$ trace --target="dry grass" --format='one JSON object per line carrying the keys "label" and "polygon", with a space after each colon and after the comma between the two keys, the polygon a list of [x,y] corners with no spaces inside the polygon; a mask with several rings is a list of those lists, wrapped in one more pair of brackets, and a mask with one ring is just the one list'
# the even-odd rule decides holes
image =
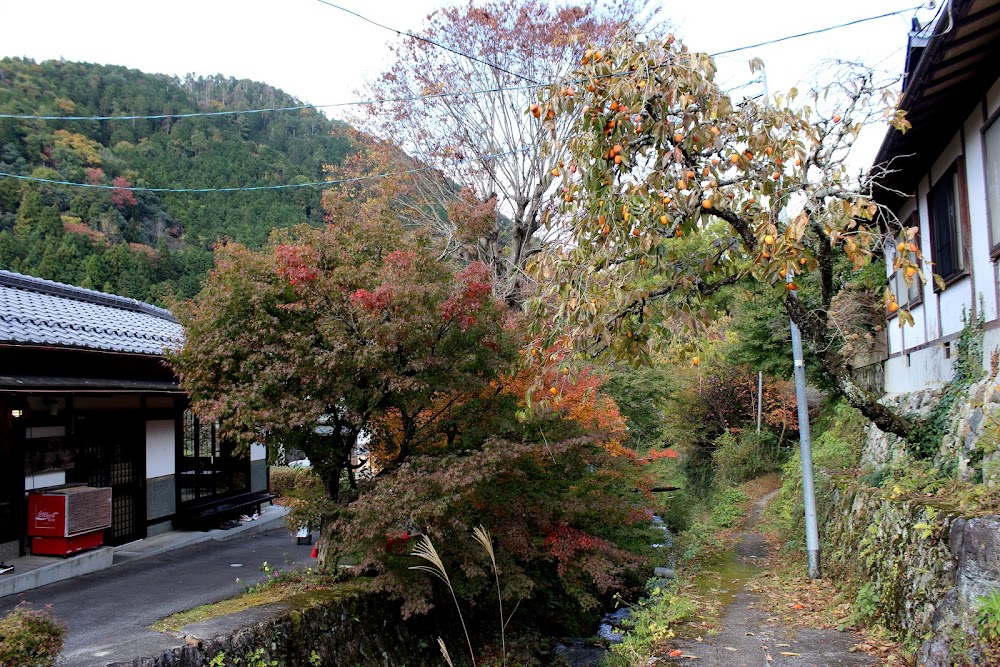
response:
{"label": "dry grass", "polygon": [[320,574],[298,580],[257,587],[236,597],[179,612],[160,620],[152,626],[152,630],[172,634],[180,634],[184,627],[197,622],[239,613],[252,608],[273,604],[286,603],[292,607],[302,607],[352,594],[363,590],[367,585],[363,580],[335,583]]}

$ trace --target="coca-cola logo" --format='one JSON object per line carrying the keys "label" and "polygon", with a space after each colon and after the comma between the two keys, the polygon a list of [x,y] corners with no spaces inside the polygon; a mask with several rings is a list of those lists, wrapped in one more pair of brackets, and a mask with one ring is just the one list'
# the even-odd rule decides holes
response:
{"label": "coca-cola logo", "polygon": [[59,515],[57,512],[53,512],[42,510],[37,510],[35,517],[35,521],[36,525],[43,524],[49,524],[54,525]]}

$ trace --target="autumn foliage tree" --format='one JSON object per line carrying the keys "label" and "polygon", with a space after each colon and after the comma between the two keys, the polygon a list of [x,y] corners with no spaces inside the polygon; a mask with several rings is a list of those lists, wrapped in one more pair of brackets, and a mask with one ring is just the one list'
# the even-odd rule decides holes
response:
{"label": "autumn foliage tree", "polygon": [[[876,84],[870,71],[853,69],[825,90],[811,91],[802,105],[795,90],[770,102],[735,101],[716,84],[713,58],[690,51],[671,36],[664,40],[644,40],[623,32],[610,48],[587,50],[572,78],[585,80],[571,91],[556,86],[541,98],[542,114],[576,118],[568,140],[556,133],[550,141],[569,150],[568,167],[558,181],[557,196],[563,203],[560,219],[573,239],[561,252],[541,258],[536,270],[545,282],[535,306],[569,327],[582,348],[591,355],[607,350],[637,360],[671,337],[670,327],[682,322],[693,328],[705,318],[706,303],[724,287],[747,279],[771,287],[771,298],[782,301],[836,389],[883,430],[906,436],[911,422],[882,405],[852,380],[831,307],[853,271],[864,267],[888,243],[908,243],[915,230],[902,228],[889,211],[877,204],[870,180],[852,177],[844,160],[864,125],[886,120],[903,131],[909,124],[893,104],[895,96]],[[817,285],[815,300],[794,298],[803,279]],[[894,295],[886,287],[883,302],[890,311],[898,308]],[[918,264],[920,259],[903,253],[896,263]],[[913,280],[921,279],[920,266],[914,265]]]}
{"label": "autumn foliage tree", "polygon": [[550,130],[565,138],[575,119],[564,114],[541,119],[546,125],[526,123],[522,113],[534,100],[538,88],[568,76],[589,42],[606,43],[626,23],[644,22],[644,3],[633,0],[606,6],[595,0],[560,6],[537,0],[492,0],[434,11],[428,18],[424,28],[395,47],[395,63],[370,86],[370,97],[384,101],[372,105],[362,124],[379,136],[397,143],[410,157],[396,156],[402,166],[434,168],[413,173],[407,190],[399,193],[408,219],[430,229],[447,243],[447,251],[468,261],[479,261],[492,269],[498,296],[511,304],[520,304],[526,276],[523,269],[542,246],[537,236],[553,209],[546,195],[566,158],[564,145],[544,147],[542,140]]}
{"label": "autumn foliage tree", "polygon": [[[339,554],[350,553],[360,570],[377,572],[377,586],[403,600],[405,613],[427,611],[435,602],[433,582],[410,572],[409,537],[428,534],[449,561],[459,564],[454,583],[465,596],[495,595],[483,556],[467,535],[481,523],[496,537],[507,600],[525,600],[521,610],[594,611],[613,594],[641,581],[640,571],[649,543],[649,484],[637,459],[622,445],[624,422],[613,403],[600,395],[601,377],[594,372],[563,373],[557,364],[516,360],[526,338],[522,321],[493,296],[492,275],[482,263],[456,264],[440,260],[440,248],[423,233],[409,234],[391,214],[393,207],[380,197],[358,200],[351,216],[347,193],[327,197],[332,222],[324,228],[300,227],[274,233],[268,246],[257,252],[231,242],[216,248],[216,265],[199,297],[175,308],[186,329],[185,345],[171,359],[199,417],[219,422],[223,436],[244,443],[265,442],[304,449],[322,481],[323,495],[307,509],[310,516],[322,516],[321,563],[334,568]],[[362,479],[352,473],[362,439],[376,462],[374,478]],[[525,387],[545,384],[547,402],[525,411]]]}
{"label": "autumn foliage tree", "polygon": [[418,418],[427,408],[479,387],[506,365],[511,353],[483,266],[472,265],[457,273],[435,259],[437,254],[423,239],[407,237],[397,223],[372,217],[317,229],[305,226],[275,233],[266,249],[255,252],[233,242],[216,248],[216,265],[198,299],[176,308],[186,330],[185,346],[171,359],[200,417],[218,421],[227,437],[246,443],[264,440],[296,444],[306,452],[323,479],[330,501],[339,501],[350,471],[351,455],[359,434],[379,416],[391,411],[399,415],[403,428],[391,463],[401,463],[440,426],[439,420]]}
{"label": "autumn foliage tree", "polygon": [[[404,600],[404,614],[424,612],[434,603],[433,581],[409,570],[408,546],[415,535],[428,535],[451,568],[453,584],[461,597],[485,605],[495,604],[496,592],[481,551],[470,548],[469,534],[474,525],[486,525],[495,539],[504,599],[517,602],[534,630],[581,631],[609,598],[641,583],[650,542],[651,481],[636,453],[622,446],[626,424],[613,402],[599,391],[603,380],[595,371],[565,374],[536,360],[490,382],[488,390],[510,400],[496,403],[502,414],[478,413],[494,430],[477,448],[454,448],[443,438],[364,487],[364,493],[336,516],[335,533],[352,537],[345,545],[363,568],[375,569],[382,589]],[[545,390],[546,400],[525,411],[525,389],[535,385],[539,373],[545,386],[558,389],[556,396]]]}

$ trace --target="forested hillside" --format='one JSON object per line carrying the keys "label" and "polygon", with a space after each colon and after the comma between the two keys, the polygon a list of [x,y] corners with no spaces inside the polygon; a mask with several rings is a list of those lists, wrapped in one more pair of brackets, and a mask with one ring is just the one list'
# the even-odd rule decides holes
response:
{"label": "forested hillside", "polygon": [[[216,240],[224,237],[259,247],[273,228],[322,219],[318,188],[210,193],[157,193],[51,185],[0,176],[0,268],[152,301],[161,301],[165,293],[193,296],[211,263],[211,249]],[[351,149],[350,140],[334,131],[345,126],[309,109],[297,111],[143,120],[44,120],[0,119],[0,172],[76,183],[163,188],[209,188],[261,186],[323,181],[323,164],[337,164]],[[152,115],[294,106],[302,103],[267,84],[218,76],[179,79],[113,66],[6,58],[0,61],[0,114],[68,116]]]}

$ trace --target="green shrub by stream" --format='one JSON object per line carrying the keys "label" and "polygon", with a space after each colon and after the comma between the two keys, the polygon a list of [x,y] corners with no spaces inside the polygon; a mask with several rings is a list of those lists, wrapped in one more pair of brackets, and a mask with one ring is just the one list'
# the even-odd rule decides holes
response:
{"label": "green shrub by stream", "polygon": [[0,665],[7,667],[51,667],[55,662],[62,648],[66,628],[59,624],[44,610],[30,609],[22,604],[6,615],[0,618]]}

